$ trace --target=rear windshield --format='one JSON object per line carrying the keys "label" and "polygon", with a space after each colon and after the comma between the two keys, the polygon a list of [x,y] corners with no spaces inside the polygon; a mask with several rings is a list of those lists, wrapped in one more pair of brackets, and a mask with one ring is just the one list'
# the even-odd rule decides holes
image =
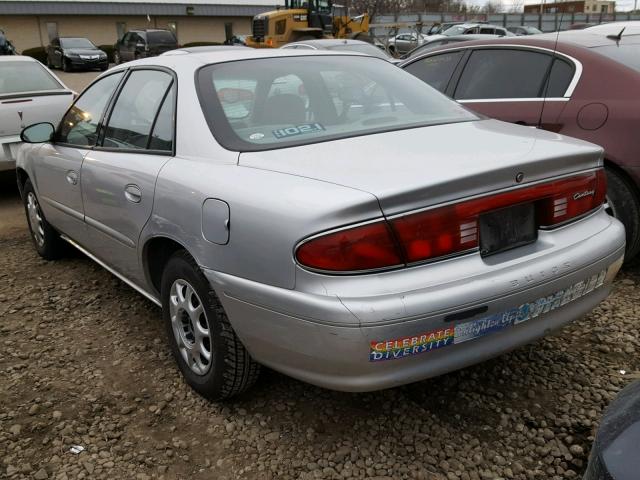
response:
{"label": "rear windshield", "polygon": [[96,48],[92,42],[85,38],[61,38],[60,43],[63,48],[89,48],[91,49]]}
{"label": "rear windshield", "polygon": [[212,132],[221,145],[228,149],[238,151],[256,151],[313,143],[335,139],[436,124],[476,120],[476,116],[411,75],[385,61],[370,57],[352,56],[314,56],[304,57],[285,57],[239,61],[210,65],[201,69],[198,74],[198,90],[200,102]]}
{"label": "rear windshield", "polygon": [[451,36],[458,35],[462,35],[469,28],[467,27],[462,25],[458,25],[450,28],[442,32],[443,35]]}
{"label": "rear windshield", "polygon": [[339,45],[332,45],[327,47],[328,50],[348,51],[362,53],[366,54],[387,60],[390,58],[386,53],[379,48],[373,45],[367,44],[341,44]]}
{"label": "rear windshield", "polygon": [[177,43],[175,36],[170,32],[147,32],[147,39],[148,43],[153,44],[167,44],[172,45]]}
{"label": "rear windshield", "polygon": [[54,77],[50,75],[40,63],[33,61],[4,61],[0,63],[0,95],[6,94],[26,92],[33,92],[47,90],[62,90],[63,87]]}
{"label": "rear windshield", "polygon": [[626,45],[611,45],[596,47],[593,50],[616,61],[636,70],[640,72],[640,44],[630,44]]}

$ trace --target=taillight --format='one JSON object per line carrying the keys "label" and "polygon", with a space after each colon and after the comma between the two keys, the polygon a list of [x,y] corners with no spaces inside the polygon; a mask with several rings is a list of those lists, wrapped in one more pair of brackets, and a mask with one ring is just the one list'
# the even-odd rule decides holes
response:
{"label": "taillight", "polygon": [[346,229],[313,238],[301,245],[296,252],[296,257],[301,264],[314,269],[329,271],[352,271],[371,270],[404,264],[393,238],[388,224],[383,220],[377,222]]}
{"label": "taillight", "polygon": [[435,259],[477,249],[479,244],[479,220],[481,214],[521,203],[534,203],[537,226],[543,228],[553,227],[592,211],[603,203],[606,193],[606,175],[603,169],[594,171],[474,199],[393,218],[333,232],[313,238],[301,245],[296,252],[296,258],[300,264],[314,269],[337,272],[349,272],[387,268]]}
{"label": "taillight", "polygon": [[549,197],[542,200],[537,208],[538,224],[544,227],[554,226],[582,215],[600,206],[605,199],[607,189],[606,172],[601,169],[593,173],[575,176],[553,182],[552,193]]}

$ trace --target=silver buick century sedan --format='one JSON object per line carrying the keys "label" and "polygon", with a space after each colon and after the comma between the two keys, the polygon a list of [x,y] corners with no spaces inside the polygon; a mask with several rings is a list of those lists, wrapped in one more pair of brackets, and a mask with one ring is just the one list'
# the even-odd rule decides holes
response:
{"label": "silver buick century sedan", "polygon": [[624,256],[624,229],[603,211],[606,187],[601,148],[585,142],[476,116],[409,74],[381,59],[348,53],[242,49],[233,51],[187,53],[134,61],[104,73],[81,94],[56,127],[40,123],[25,129],[18,161],[18,180],[36,250],[46,259],[58,258],[64,241],[73,245],[161,307],[173,355],[188,383],[205,397],[218,400],[242,392],[255,381],[261,364],[312,384],[343,391],[369,391],[413,382],[479,362],[540,337],[585,314],[606,297]]}

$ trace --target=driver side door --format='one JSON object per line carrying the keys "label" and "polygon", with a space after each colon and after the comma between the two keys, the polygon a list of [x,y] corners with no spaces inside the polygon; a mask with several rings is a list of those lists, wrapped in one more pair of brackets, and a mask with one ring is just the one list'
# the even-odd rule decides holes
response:
{"label": "driver side door", "polygon": [[43,144],[39,151],[38,159],[33,165],[34,180],[40,199],[41,207],[47,219],[57,229],[81,244],[86,240],[84,221],[84,212],[81,189],[82,189],[81,168],[86,154],[95,146],[101,122],[108,104],[124,74],[120,72],[102,78],[86,89],[66,113],[62,119],[54,137],[54,142]]}

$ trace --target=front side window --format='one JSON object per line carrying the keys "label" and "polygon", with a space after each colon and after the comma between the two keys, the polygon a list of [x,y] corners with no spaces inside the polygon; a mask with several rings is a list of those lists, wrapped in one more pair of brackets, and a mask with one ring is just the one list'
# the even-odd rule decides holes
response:
{"label": "front side window", "polygon": [[161,105],[173,80],[172,76],[167,73],[154,70],[136,70],[131,73],[119,94],[108,120],[102,146],[107,148],[126,149],[146,149],[148,145],[152,128]]}
{"label": "front side window", "polygon": [[507,98],[536,98],[542,96],[544,80],[551,61],[551,56],[543,53],[513,49],[484,49],[473,51],[465,67],[455,92],[455,99],[484,99]]}
{"label": "front side window", "polygon": [[0,73],[0,95],[13,93],[55,90],[63,90],[64,88],[39,62],[33,61],[8,61],[1,64]]}
{"label": "front side window", "polygon": [[92,146],[96,144],[98,129],[105,109],[123,75],[122,71],[101,79],[86,89],[65,115],[60,124],[56,136],[56,142],[78,146]]}
{"label": "front side window", "polygon": [[476,116],[431,88],[426,88],[423,82],[385,61],[369,57],[326,56],[288,57],[239,61],[210,65],[201,69],[198,74],[198,88],[201,105],[214,136],[226,148],[237,151],[257,151],[360,135],[445,123],[476,120]]}
{"label": "front side window", "polygon": [[445,53],[428,57],[417,61],[405,67],[405,70],[441,92],[444,92],[453,73],[464,53],[462,50]]}

